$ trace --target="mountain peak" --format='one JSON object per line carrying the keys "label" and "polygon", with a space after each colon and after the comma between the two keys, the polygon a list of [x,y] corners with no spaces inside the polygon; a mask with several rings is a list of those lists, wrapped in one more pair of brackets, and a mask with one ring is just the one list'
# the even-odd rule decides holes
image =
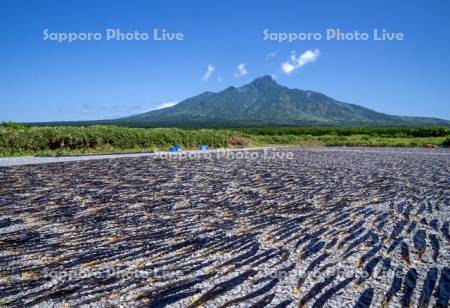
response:
{"label": "mountain peak", "polygon": [[413,118],[394,116],[381,113],[359,106],[337,101],[319,92],[301,91],[280,85],[268,74],[255,79],[249,83],[238,88],[229,87],[219,92],[208,92],[185,100],[172,107],[125,118],[128,120],[147,121],[153,125],[161,122],[165,125],[186,126],[197,123],[212,123],[213,126],[230,125],[244,126],[249,125],[278,125],[293,126],[322,125],[326,126],[394,125],[448,125],[449,121],[427,118]]}
{"label": "mountain peak", "polygon": [[265,76],[260,76],[256,78],[251,82],[253,83],[274,83],[276,84],[275,80],[269,75],[263,75]]}
{"label": "mountain peak", "polygon": [[259,91],[265,91],[270,90],[277,89],[281,87],[278,83],[275,82],[271,76],[267,75],[263,76],[262,76],[255,79],[251,82],[244,86],[242,87],[245,88],[254,88]]}

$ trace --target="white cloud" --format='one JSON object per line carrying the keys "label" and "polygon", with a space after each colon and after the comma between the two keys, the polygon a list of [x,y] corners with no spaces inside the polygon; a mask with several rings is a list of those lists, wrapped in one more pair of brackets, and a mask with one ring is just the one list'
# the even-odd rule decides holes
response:
{"label": "white cloud", "polygon": [[281,69],[282,69],[284,73],[289,74],[308,63],[316,61],[320,54],[320,52],[317,48],[313,50],[308,50],[304,52],[304,53],[297,57],[295,51],[292,51],[291,55],[289,60],[281,64]]}
{"label": "white cloud", "polygon": [[202,79],[205,81],[207,81],[211,76],[215,70],[215,68],[212,64],[208,64],[207,70],[205,74],[203,75]]}
{"label": "white cloud", "polygon": [[294,65],[291,64],[286,62],[287,63],[282,63],[281,67],[284,73],[289,74],[295,69]]}
{"label": "white cloud", "polygon": [[310,62],[314,62],[318,57],[320,53],[321,52],[317,49],[313,50],[315,51],[309,50],[307,51],[302,54],[298,59],[298,63],[300,67]]}
{"label": "white cloud", "polygon": [[243,76],[247,74],[248,72],[246,68],[247,64],[245,63],[241,63],[236,67],[238,68],[238,72],[234,73],[234,76],[238,78]]}
{"label": "white cloud", "polygon": [[149,111],[162,109],[165,108],[171,107],[177,104],[179,102],[177,101],[172,101],[170,102],[163,103],[159,105],[157,105],[157,106],[150,109]]}

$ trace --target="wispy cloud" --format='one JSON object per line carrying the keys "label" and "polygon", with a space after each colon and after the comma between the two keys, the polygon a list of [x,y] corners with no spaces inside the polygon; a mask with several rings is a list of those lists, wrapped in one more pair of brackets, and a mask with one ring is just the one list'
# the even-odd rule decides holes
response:
{"label": "wispy cloud", "polygon": [[237,67],[238,71],[235,73],[234,74],[235,77],[239,78],[247,74],[248,72],[246,68],[247,64],[245,63],[240,63]]}
{"label": "wispy cloud", "polygon": [[202,79],[205,81],[207,81],[211,76],[215,70],[215,68],[212,64],[208,64],[207,70],[205,74],[203,75]]}
{"label": "wispy cloud", "polygon": [[273,51],[275,52],[271,52],[266,55],[266,59],[269,59],[275,57],[277,55],[277,51]]}
{"label": "wispy cloud", "polygon": [[83,103],[80,110],[72,110],[71,112],[75,111],[83,115],[88,116],[93,116],[101,118],[108,118],[122,116],[125,114],[136,113],[142,112],[146,110],[144,106],[140,105],[94,105]]}
{"label": "wispy cloud", "polygon": [[171,101],[169,102],[163,103],[156,106],[150,109],[149,111],[162,109],[165,108],[171,107],[177,104],[179,102],[177,101]]}
{"label": "wispy cloud", "polygon": [[295,51],[292,51],[291,55],[289,60],[281,64],[281,68],[284,73],[289,74],[308,63],[316,61],[320,54],[320,52],[317,48],[313,50],[308,50],[303,53],[299,56],[297,57]]}

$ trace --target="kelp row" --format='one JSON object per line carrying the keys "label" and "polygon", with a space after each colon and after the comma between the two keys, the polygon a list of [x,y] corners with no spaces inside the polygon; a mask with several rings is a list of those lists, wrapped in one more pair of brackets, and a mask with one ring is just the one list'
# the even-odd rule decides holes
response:
{"label": "kelp row", "polygon": [[287,307],[390,306],[447,307],[450,294],[449,173],[450,151],[359,150],[355,151],[314,149],[304,150],[285,150],[294,152],[292,160],[240,159],[230,160],[208,159],[129,158],[1,168],[0,200],[0,302],[11,307],[58,305],[130,305],[146,307],[178,306],[183,307],[236,307]]}

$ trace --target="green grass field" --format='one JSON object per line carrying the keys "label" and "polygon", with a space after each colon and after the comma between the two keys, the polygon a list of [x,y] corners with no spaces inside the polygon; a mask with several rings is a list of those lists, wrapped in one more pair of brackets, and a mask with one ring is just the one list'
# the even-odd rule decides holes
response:
{"label": "green grass field", "polygon": [[98,125],[84,127],[74,126],[28,126],[11,123],[2,123],[0,127],[0,156],[95,153],[160,150],[165,150],[175,144],[181,145],[186,149],[192,149],[204,144],[208,145],[212,148],[251,146],[281,146],[285,145],[296,146],[357,146],[380,147],[390,146],[397,147],[450,146],[450,128],[446,127],[424,128],[254,128],[232,129],[190,129],[168,128],[130,128],[114,126]]}

